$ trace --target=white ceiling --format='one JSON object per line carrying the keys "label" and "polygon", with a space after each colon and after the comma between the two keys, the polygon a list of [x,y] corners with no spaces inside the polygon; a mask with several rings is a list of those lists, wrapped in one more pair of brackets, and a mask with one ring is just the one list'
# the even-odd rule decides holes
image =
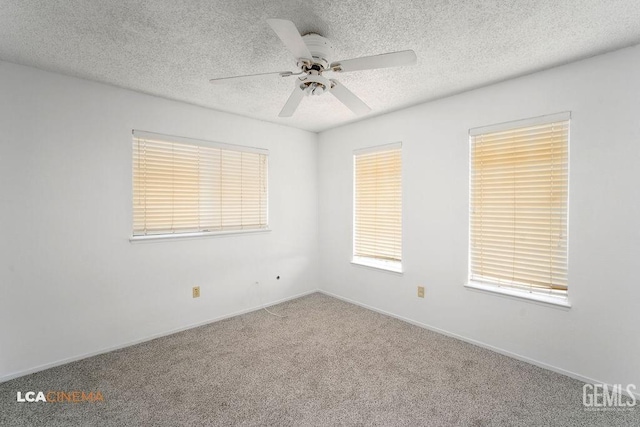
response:
{"label": "white ceiling", "polygon": [[411,1],[365,0],[185,0],[112,1],[98,0],[1,0],[0,5],[0,59],[115,85],[151,94],[317,132],[360,119],[330,95],[306,98],[292,118],[277,118],[293,87],[293,78],[270,76],[216,85],[207,82],[211,78],[270,71],[294,70],[294,61],[264,19],[280,18],[292,20],[302,33],[316,32],[330,39],[334,46],[336,60],[413,48],[418,57],[418,66],[344,73],[336,76],[374,110],[368,116],[396,109],[640,42],[640,0],[417,0]]}

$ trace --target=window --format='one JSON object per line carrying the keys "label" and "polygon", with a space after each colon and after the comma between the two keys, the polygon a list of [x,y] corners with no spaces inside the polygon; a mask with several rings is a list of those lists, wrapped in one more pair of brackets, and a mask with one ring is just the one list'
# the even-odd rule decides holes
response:
{"label": "window", "polygon": [[472,130],[470,134],[471,154],[470,210],[470,282],[505,289],[511,294],[551,302],[554,298],[566,299],[568,287],[567,278],[567,219],[569,114],[563,113],[509,124]]}
{"label": "window", "polygon": [[134,131],[133,140],[133,237],[140,236],[197,235],[246,230],[267,229],[267,162],[268,154],[266,150],[201,141]]}
{"label": "window", "polygon": [[353,262],[355,263],[397,272],[401,272],[402,246],[402,218],[401,145],[399,143],[359,150],[354,153],[354,239]]}

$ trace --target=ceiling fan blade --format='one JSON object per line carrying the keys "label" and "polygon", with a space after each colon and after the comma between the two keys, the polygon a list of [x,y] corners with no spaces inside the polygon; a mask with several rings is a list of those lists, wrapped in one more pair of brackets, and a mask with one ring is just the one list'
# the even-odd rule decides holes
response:
{"label": "ceiling fan blade", "polygon": [[250,78],[269,75],[279,75],[282,77],[288,77],[294,75],[294,73],[289,71],[283,71],[281,72],[270,72],[245,75],[226,77],[210,79],[209,82],[212,83],[219,83],[217,82],[233,79],[237,79]]}
{"label": "ceiling fan blade", "polygon": [[371,108],[368,106],[359,98],[338,81],[331,78],[331,82],[333,83],[332,87],[330,91],[333,95],[353,112],[358,115],[362,115],[371,111]]}
{"label": "ceiling fan blade", "polygon": [[370,56],[338,61],[331,64],[330,67],[333,71],[344,72],[362,70],[383,68],[410,65],[415,65],[417,62],[417,57],[414,51],[410,50],[389,53]]}
{"label": "ceiling fan blade", "polygon": [[267,19],[267,22],[287,48],[294,56],[297,59],[312,59],[312,56],[294,23],[290,21],[281,19]]}
{"label": "ceiling fan blade", "polygon": [[305,94],[305,93],[297,84],[296,86],[279,114],[279,117],[291,117],[299,105],[301,101]]}

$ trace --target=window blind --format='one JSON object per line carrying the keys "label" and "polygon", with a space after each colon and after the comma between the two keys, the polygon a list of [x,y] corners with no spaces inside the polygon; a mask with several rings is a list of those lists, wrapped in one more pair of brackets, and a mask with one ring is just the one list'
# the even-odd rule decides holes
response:
{"label": "window blind", "polygon": [[401,169],[402,161],[400,144],[394,144],[376,148],[359,151],[354,154],[355,195],[354,202],[354,257],[372,258],[378,260],[400,262],[402,257],[402,190]]}
{"label": "window blind", "polygon": [[549,294],[566,295],[568,287],[567,278],[567,220],[569,119],[476,134],[471,136],[470,247],[470,280]]}
{"label": "window blind", "polygon": [[253,150],[232,146],[145,133],[134,132],[133,141],[133,236],[260,229],[267,228],[267,150]]}

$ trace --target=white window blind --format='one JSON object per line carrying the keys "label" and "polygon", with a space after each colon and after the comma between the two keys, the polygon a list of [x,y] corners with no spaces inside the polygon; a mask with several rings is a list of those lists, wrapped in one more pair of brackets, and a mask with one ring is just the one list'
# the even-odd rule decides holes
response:
{"label": "white window blind", "polygon": [[133,235],[138,236],[262,229],[267,228],[267,151],[242,147],[134,131],[133,142]]}
{"label": "white window blind", "polygon": [[377,260],[385,262],[400,263],[402,258],[402,187],[401,172],[402,160],[400,144],[391,144],[384,146],[357,151],[354,155],[354,259],[365,258]]}
{"label": "white window blind", "polygon": [[558,296],[565,296],[568,288],[567,277],[567,223],[569,115],[558,117],[528,121],[519,126],[506,129],[471,133],[470,250],[470,279],[474,281]]}

